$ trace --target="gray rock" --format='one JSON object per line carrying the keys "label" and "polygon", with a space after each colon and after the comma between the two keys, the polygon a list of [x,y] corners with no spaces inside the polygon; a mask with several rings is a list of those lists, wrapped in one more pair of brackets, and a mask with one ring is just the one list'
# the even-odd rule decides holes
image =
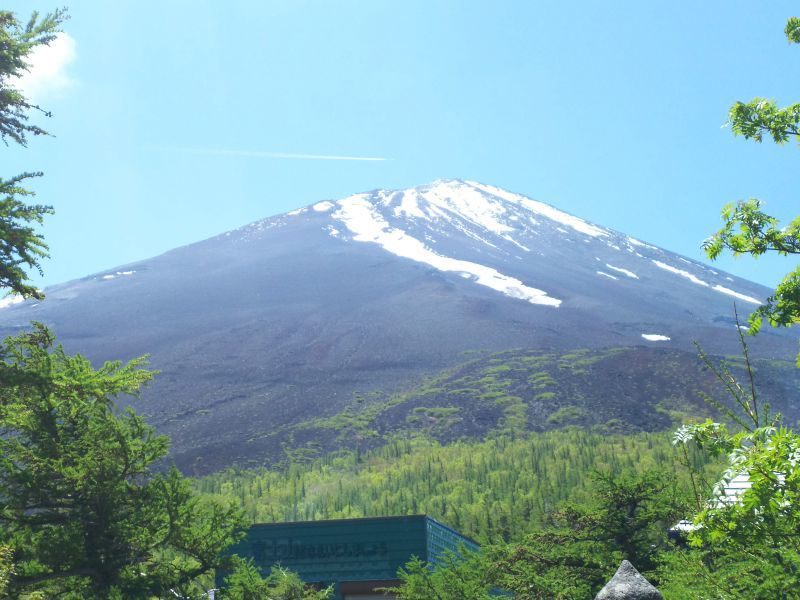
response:
{"label": "gray rock", "polygon": [[601,590],[596,596],[594,600],[663,600],[662,594],[639,573],[629,561],[623,560],[619,568],[613,577]]}

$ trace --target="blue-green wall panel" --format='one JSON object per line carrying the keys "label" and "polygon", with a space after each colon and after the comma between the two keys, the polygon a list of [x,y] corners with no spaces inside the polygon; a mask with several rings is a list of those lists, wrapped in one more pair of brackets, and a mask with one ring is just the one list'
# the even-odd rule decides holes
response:
{"label": "blue-green wall panel", "polygon": [[[396,578],[398,569],[407,563],[413,555],[433,563],[448,550],[456,552],[463,546],[469,550],[478,550],[477,544],[445,526],[423,515],[397,517],[371,518],[253,525],[243,540],[228,551],[244,557],[252,557],[264,574],[268,574],[272,566],[277,564],[297,572],[304,581],[327,584],[350,581],[390,580]],[[218,585],[222,583],[220,574]]]}

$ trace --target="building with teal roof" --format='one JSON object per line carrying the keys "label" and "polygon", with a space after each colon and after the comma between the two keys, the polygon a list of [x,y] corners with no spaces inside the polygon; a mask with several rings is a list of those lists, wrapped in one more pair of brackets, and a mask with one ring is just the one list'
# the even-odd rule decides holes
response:
{"label": "building with teal roof", "polygon": [[[335,600],[384,600],[391,597],[383,594],[379,589],[398,585],[397,571],[414,556],[436,565],[448,551],[460,554],[479,551],[478,544],[454,530],[425,515],[367,518],[264,524],[252,525],[244,539],[229,551],[243,557],[251,557],[265,576],[275,564],[294,571],[306,582],[323,588],[333,584]],[[217,587],[221,587],[225,574],[218,574]]]}

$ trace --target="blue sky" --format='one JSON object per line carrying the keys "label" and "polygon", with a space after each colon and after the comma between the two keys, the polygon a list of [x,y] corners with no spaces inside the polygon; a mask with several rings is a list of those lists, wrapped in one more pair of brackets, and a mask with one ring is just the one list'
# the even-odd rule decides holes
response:
{"label": "blue sky", "polygon": [[[47,173],[35,186],[40,201],[57,208],[43,230],[52,250],[40,285],[49,285],[134,261],[309,203],[376,188],[406,188],[446,177],[472,179],[526,194],[594,222],[700,260],[700,242],[718,227],[720,207],[739,198],[760,197],[774,214],[785,219],[798,215],[797,183],[800,149],[735,139],[723,126],[731,102],[764,95],[784,104],[800,101],[800,47],[788,45],[782,31],[787,17],[800,13],[797,2],[678,1],[628,2],[297,0],[277,2],[152,0],[71,1],[66,40],[44,58],[29,85],[35,99],[55,114],[45,124],[57,137],[32,139],[27,149],[4,148],[3,176],[28,169]],[[771,286],[796,264],[793,258],[718,260],[718,267]],[[35,3],[13,0],[4,5],[26,18]],[[379,158],[386,160],[326,160],[306,155]]]}

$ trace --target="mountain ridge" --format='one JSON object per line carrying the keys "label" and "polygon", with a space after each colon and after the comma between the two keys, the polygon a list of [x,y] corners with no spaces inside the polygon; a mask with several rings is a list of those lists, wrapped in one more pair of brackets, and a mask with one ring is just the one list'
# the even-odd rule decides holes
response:
{"label": "mountain ridge", "polygon": [[[83,353],[94,361],[149,355],[161,375],[134,405],[173,440],[173,457],[184,469],[202,472],[234,462],[275,461],[285,440],[257,441],[265,429],[288,431],[311,416],[335,418],[359,395],[400,393],[430,375],[459,364],[464,351],[500,352],[512,348],[567,353],[577,348],[594,349],[624,346],[653,346],[694,353],[693,340],[701,340],[708,353],[735,354],[738,342],[732,304],[754,307],[770,290],[511,192],[462,180],[443,180],[408,190],[379,190],[311,204],[160,255],[49,288],[45,302],[8,303],[0,312],[0,334],[23,331],[32,319],[51,325],[68,351]],[[783,331],[765,330],[751,342],[754,355],[767,359],[791,360],[797,339]]]}

